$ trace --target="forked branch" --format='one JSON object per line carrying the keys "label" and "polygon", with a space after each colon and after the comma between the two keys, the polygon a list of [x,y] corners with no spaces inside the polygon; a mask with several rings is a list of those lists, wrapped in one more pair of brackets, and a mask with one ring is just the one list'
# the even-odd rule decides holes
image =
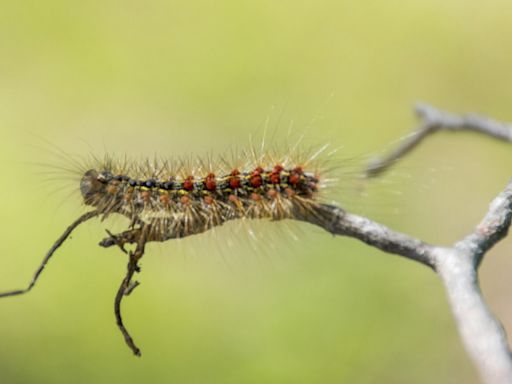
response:
{"label": "forked branch", "polygon": [[[502,326],[489,309],[483,297],[478,283],[477,270],[485,255],[497,242],[507,235],[512,220],[512,180],[504,190],[493,200],[486,215],[474,231],[450,247],[428,245],[415,238],[395,232],[371,220],[344,212],[338,208],[324,205],[319,208],[319,214],[324,220],[306,220],[335,234],[351,236],[387,252],[397,254],[422,263],[433,268],[443,281],[462,340],[485,382],[495,384],[512,383],[512,356],[505,332]],[[418,128],[385,157],[373,161],[366,170],[367,176],[376,176],[390,167],[403,156],[411,151],[429,135],[441,130],[454,131],[475,131],[503,141],[512,142],[512,125],[475,115],[457,115],[439,110],[426,104],[421,104],[415,109],[422,121]]]}
{"label": "forked branch", "polygon": [[430,267],[439,275],[444,284],[464,345],[487,383],[498,384],[512,383],[512,358],[505,331],[486,304],[479,287],[477,275],[477,269],[485,254],[495,244],[506,235],[511,223],[512,215],[512,179],[503,192],[494,199],[487,214],[473,232],[450,247],[429,245],[413,237],[396,232],[380,224],[363,217],[347,213],[335,206],[323,205],[319,207],[317,215],[305,215],[299,219],[322,227],[333,234],[354,237],[370,245],[389,253],[400,255]]}
{"label": "forked branch", "polygon": [[[352,214],[332,205],[317,205],[312,212],[295,212],[294,218],[319,226],[333,234],[354,237],[367,244],[389,253],[400,255],[428,266],[439,275],[444,284],[463,343],[486,382],[496,384],[512,383],[512,359],[505,332],[484,301],[478,283],[477,270],[485,255],[499,240],[506,236],[512,220],[512,180],[504,191],[495,198],[484,218],[472,233],[449,247],[431,245],[410,236],[395,231],[367,218]],[[512,126],[474,115],[460,116],[441,111],[428,105],[418,105],[417,112],[423,121],[419,128],[387,156],[371,163],[366,172],[370,176],[376,175],[388,168],[402,156],[414,149],[428,135],[439,130],[461,131],[466,130],[476,131],[512,143]],[[136,356],[141,356],[140,352],[126,328],[121,315],[121,303],[124,296],[129,295],[139,282],[132,282],[133,275],[139,271],[138,262],[144,253],[146,243],[150,236],[150,225],[142,224],[140,228],[134,228],[119,235],[110,235],[99,244],[104,247],[118,245],[126,253],[124,243],[136,243],[136,251],[128,252],[129,258],[126,274],[117,292],[114,307],[117,324],[127,344]],[[32,289],[50,258],[79,224],[99,215],[98,211],[91,211],[78,218],[55,243],[45,257],[27,288],[4,293],[0,293],[0,297],[20,295]]]}
{"label": "forked branch", "polygon": [[396,162],[415,148],[429,135],[441,130],[456,132],[464,130],[478,132],[496,139],[508,142],[512,142],[512,124],[507,124],[474,114],[458,115],[446,112],[424,103],[418,103],[415,110],[417,115],[420,119],[420,124],[408,135],[401,139],[399,145],[386,155],[381,158],[375,158],[368,166],[365,174],[369,177],[374,177],[388,169]]}

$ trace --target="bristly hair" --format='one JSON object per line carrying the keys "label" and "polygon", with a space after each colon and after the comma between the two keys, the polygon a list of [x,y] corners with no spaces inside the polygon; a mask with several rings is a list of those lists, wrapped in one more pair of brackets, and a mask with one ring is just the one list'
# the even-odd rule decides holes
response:
{"label": "bristly hair", "polygon": [[314,206],[322,200],[322,195],[335,180],[328,175],[335,169],[329,167],[329,156],[322,157],[328,146],[324,146],[317,149],[283,154],[270,150],[264,152],[254,149],[232,153],[230,158],[215,159],[215,157],[170,159],[156,158],[139,161],[124,159],[120,160],[108,155],[101,159],[93,157],[81,167],[80,190],[84,203],[97,209],[104,218],[117,213],[129,218],[131,224],[130,228],[118,236],[122,243],[132,243],[140,235],[136,227],[140,224],[146,224],[151,228],[146,241],[163,241],[200,233],[231,220],[240,219],[269,219],[274,220],[293,219],[297,213],[315,212]]}
{"label": "bristly hair", "polygon": [[[340,191],[340,181],[336,175],[349,168],[337,165],[333,152],[327,152],[327,146],[309,150],[300,149],[298,144],[284,151],[281,147],[267,148],[263,139],[261,146],[244,151],[231,151],[229,156],[217,156],[173,158],[147,158],[140,160],[115,157],[109,154],[102,157],[91,155],[86,158],[73,157],[58,148],[53,147],[61,161],[49,172],[55,172],[59,176],[74,176],[75,187],[81,194],[83,203],[92,209],[82,215],[71,224],[50,248],[34,275],[27,288],[0,293],[0,297],[14,296],[26,293],[32,289],[51,257],[81,223],[96,217],[106,218],[116,213],[129,219],[129,224],[125,231],[118,234],[111,234],[99,243],[104,247],[117,246],[130,257],[126,274],[116,294],[114,309],[117,324],[127,344],[138,357],[141,353],[124,325],[121,313],[121,303],[124,296],[129,295],[139,283],[131,279],[140,269],[138,263],[144,254],[146,243],[185,237],[201,233],[232,220],[243,219],[269,219],[274,221],[288,219],[306,220],[316,224],[329,219],[323,214],[322,205],[329,190]],[[136,245],[135,250],[127,251],[124,247],[127,243]]]}

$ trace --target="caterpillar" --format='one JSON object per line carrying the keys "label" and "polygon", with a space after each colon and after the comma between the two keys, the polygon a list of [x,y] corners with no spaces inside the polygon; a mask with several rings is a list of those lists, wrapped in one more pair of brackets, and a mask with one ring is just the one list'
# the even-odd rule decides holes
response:
{"label": "caterpillar", "polygon": [[[139,179],[105,169],[101,170],[91,169],[85,173],[80,183],[80,188],[85,204],[95,207],[103,215],[118,213],[129,218],[134,227],[137,223],[150,226],[146,241],[161,241],[189,236],[200,233],[231,220],[243,218],[279,220],[293,218],[294,211],[298,209],[306,210],[314,200],[319,188],[319,178],[315,174],[305,171],[301,165],[286,169],[282,164],[276,164],[271,168],[264,168],[260,165],[253,169],[241,171],[235,168],[226,174],[217,175],[211,172],[204,175],[170,176]],[[131,229],[115,237],[118,243],[134,243],[139,236],[140,229]],[[106,239],[101,245],[108,246],[112,244],[111,239]]]}
{"label": "caterpillar", "polygon": [[[129,258],[127,271],[115,297],[114,309],[117,324],[123,335],[126,343],[137,357],[142,355],[125,326],[121,314],[121,304],[123,297],[129,295],[139,283],[132,280],[134,274],[141,271],[138,264],[145,251],[145,245],[149,242],[160,242],[199,234],[232,220],[265,219],[276,221],[287,219],[301,220],[305,217],[315,217],[315,221],[322,221],[320,206],[324,194],[333,179],[327,175],[332,170],[325,159],[319,160],[327,145],[316,150],[302,151],[300,156],[279,156],[268,152],[259,154],[254,149],[240,154],[230,161],[224,159],[214,162],[209,159],[199,159],[194,161],[159,159],[139,161],[131,160],[117,160],[107,155],[101,160],[93,157],[72,171],[79,176],[77,185],[85,206],[93,208],[73,222],[52,246],[39,266],[27,288],[1,293],[0,297],[14,296],[26,293],[32,289],[53,254],[66,240],[76,227],[88,220],[99,216],[103,220],[116,213],[129,219],[127,230],[117,234],[107,231],[108,236],[98,243],[103,247],[118,246]],[[135,250],[126,250],[126,244],[135,244]]]}

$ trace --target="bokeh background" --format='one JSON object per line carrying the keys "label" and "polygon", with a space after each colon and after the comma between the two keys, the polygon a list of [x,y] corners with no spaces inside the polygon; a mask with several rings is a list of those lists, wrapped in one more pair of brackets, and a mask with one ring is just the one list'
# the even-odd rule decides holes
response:
{"label": "bokeh background", "polygon": [[[29,1],[0,3],[0,208],[0,291],[25,285],[48,248],[68,224],[84,210],[71,180],[45,173],[71,164],[55,154],[61,149],[73,155],[108,152],[133,156],[221,153],[229,147],[249,146],[249,135],[264,129],[305,133],[306,140],[344,148],[337,156],[360,159],[387,149],[415,125],[412,107],[418,99],[455,112],[474,112],[512,121],[512,30],[510,1],[433,0],[429,1],[226,1]],[[429,383],[477,383],[478,377],[461,345],[440,281],[428,269],[407,260],[375,250],[352,239],[336,238],[305,224],[253,223],[261,239],[254,244],[236,222],[199,237],[149,246],[139,278],[143,284],[124,303],[125,321],[143,352],[142,359],[132,357],[114,323],[113,299],[127,262],[118,250],[96,247],[106,228],[122,227],[123,221],[109,220],[84,224],[54,257],[36,289],[30,295],[0,301],[0,383],[5,384],[46,383]],[[362,187],[343,182],[338,198],[349,209],[361,212],[392,227],[434,243],[450,244],[472,229],[511,176],[512,146],[474,134],[440,134],[432,138],[382,178]],[[512,333],[512,242],[509,237],[490,252],[481,269],[482,289],[493,310]],[[345,189],[359,189],[353,198],[344,199]],[[286,152],[288,141],[275,139]]]}

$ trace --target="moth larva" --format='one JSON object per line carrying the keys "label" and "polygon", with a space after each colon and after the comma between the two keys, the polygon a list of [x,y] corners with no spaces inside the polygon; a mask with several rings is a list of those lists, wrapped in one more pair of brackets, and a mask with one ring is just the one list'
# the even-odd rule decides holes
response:
{"label": "moth larva", "polygon": [[[77,226],[95,216],[104,219],[113,214],[119,214],[128,218],[130,224],[126,230],[118,234],[108,232],[108,236],[99,243],[103,247],[117,246],[130,257],[126,274],[115,297],[115,312],[117,323],[128,345],[136,356],[140,356],[140,349],[136,346],[123,323],[120,306],[123,298],[130,293],[139,283],[132,280],[134,273],[139,271],[138,262],[144,253],[146,243],[154,241],[162,242],[168,240],[198,234],[229,221],[239,219],[268,219],[275,221],[286,219],[297,219],[318,214],[319,198],[329,181],[325,174],[327,170],[317,158],[324,148],[296,159],[289,155],[282,157],[267,154],[259,156],[254,155],[254,151],[242,154],[232,162],[243,166],[213,166],[208,162],[197,160],[194,166],[189,166],[183,161],[177,163],[165,160],[143,161],[114,161],[109,156],[101,161],[95,160],[81,171],[79,187],[85,205],[94,208],[77,219],[51,247],[27,288],[8,292],[0,293],[0,297],[19,295],[31,290],[54,252],[59,248]],[[129,251],[125,249],[125,244],[135,244],[135,251]]]}

